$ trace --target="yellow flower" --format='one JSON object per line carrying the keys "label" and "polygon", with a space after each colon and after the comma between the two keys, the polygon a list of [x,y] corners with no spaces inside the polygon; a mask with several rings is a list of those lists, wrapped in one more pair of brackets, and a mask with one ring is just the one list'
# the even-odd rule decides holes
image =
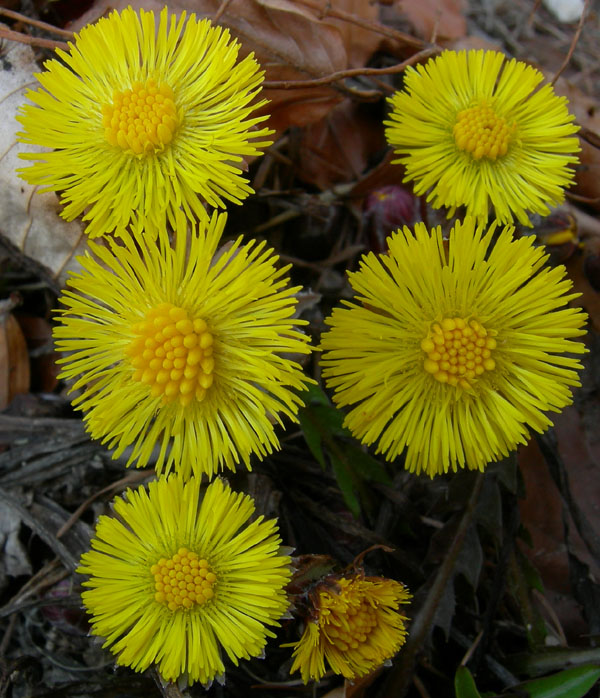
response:
{"label": "yellow flower", "polygon": [[250,496],[233,492],[220,478],[210,483],[200,503],[200,481],[194,477],[186,483],[178,476],[172,475],[150,483],[148,488],[128,489],[123,499],[117,498],[114,504],[115,517],[100,516],[90,550],[83,555],[77,572],[91,576],[84,584],[83,602],[91,618],[93,634],[103,637],[120,664],[142,672],[154,663],[164,679],[174,681],[183,676],[190,682],[208,682],[225,671],[220,649],[237,665],[239,660],[261,655],[268,637],[275,636],[265,625],[277,626],[288,605],[284,588],[290,579],[289,558],[281,554],[277,523],[273,520],[264,521],[262,516],[247,524],[256,509]]}
{"label": "yellow flower", "polygon": [[233,469],[242,460],[248,468],[251,453],[263,457],[279,446],[273,423],[281,423],[281,413],[294,420],[301,401],[297,394],[309,380],[287,353],[308,353],[307,338],[293,327],[304,322],[293,319],[298,288],[289,287],[284,275],[288,268],[276,268],[277,256],[262,243],[241,244],[241,239],[214,255],[227,215],[215,213],[210,221],[186,235],[186,220],[180,214],[174,248],[163,231],[155,241],[141,234],[135,239],[125,232],[119,242],[110,239],[110,247],[89,243],[94,256],[79,257],[84,270],[70,277],[54,334],[58,350],[71,353],[61,359],[63,378],[76,379],[72,389],[81,391],[72,404],[84,411],[91,436],[116,449],[115,458],[132,444],[128,465],[136,460],[139,468],[148,463],[157,444],[157,472],[177,467],[183,475],[206,473],[210,476],[222,467]]}
{"label": "yellow flower", "polygon": [[127,8],[82,29],[67,52],[56,50],[59,58],[45,62],[46,71],[37,75],[42,89],[26,93],[32,105],[23,106],[19,119],[25,130],[18,135],[22,142],[51,148],[50,152],[22,154],[36,164],[18,172],[29,183],[42,186],[42,191],[60,191],[64,218],[71,220],[85,212],[83,219],[90,222],[85,230],[93,238],[127,226],[134,214],[142,219],[148,232],[164,228],[181,206],[190,219],[206,217],[202,200],[215,207],[225,207],[225,200],[238,203],[252,192],[239,165],[244,156],[257,156],[269,143],[270,129],[251,130],[267,116],[250,117],[253,110],[267,103],[255,101],[264,76],[251,54],[236,65],[240,45],[231,39],[228,31],[182,12],[177,19],[164,8],[156,27],[154,13]]}
{"label": "yellow flower", "polygon": [[312,679],[318,680],[325,674],[325,660],[334,672],[352,680],[370,673],[396,654],[406,639],[406,617],[399,610],[400,605],[408,603],[410,595],[402,584],[389,579],[356,574],[349,577],[327,577],[311,593],[314,609],[301,638],[295,646],[293,663],[290,673],[300,670],[304,683]]}
{"label": "yellow flower", "polygon": [[580,361],[568,355],[586,352],[583,343],[571,339],[583,335],[587,316],[578,308],[567,308],[567,303],[576,297],[562,267],[546,268],[544,248],[535,248],[533,236],[512,239],[512,227],[507,227],[494,239],[495,224],[486,232],[470,218],[455,225],[447,242],[438,227],[429,233],[424,224],[416,224],[414,234],[407,227],[388,238],[389,254],[380,256],[371,253],[363,257],[359,271],[350,274],[350,282],[359,297],[334,310],[327,322],[332,327],[322,338],[324,375],[338,405],[353,405],[344,423],[365,445],[378,441],[377,450],[393,460],[406,448],[406,468],[432,476],[462,467],[482,470],[486,464],[505,456],[519,444],[527,442],[528,426],[540,433],[552,424],[545,412],[559,411],[571,402],[571,387],[580,385],[576,371],[581,369]]}
{"label": "yellow flower", "polygon": [[414,181],[415,194],[421,195],[429,191],[428,199],[435,208],[448,207],[452,216],[457,206],[466,206],[466,213],[486,222],[491,204],[494,217],[504,223],[513,222],[513,215],[521,224],[529,225],[528,211],[544,215],[563,199],[563,190],[573,179],[573,170],[568,166],[579,161],[574,154],[580,150],[572,115],[568,111],[566,98],[556,96],[550,84],[535,91],[544,76],[532,67],[493,51],[459,51],[446,51],[415,69],[409,68],[405,75],[405,89],[391,97],[391,119],[385,122],[387,138],[406,170],[404,181]]}

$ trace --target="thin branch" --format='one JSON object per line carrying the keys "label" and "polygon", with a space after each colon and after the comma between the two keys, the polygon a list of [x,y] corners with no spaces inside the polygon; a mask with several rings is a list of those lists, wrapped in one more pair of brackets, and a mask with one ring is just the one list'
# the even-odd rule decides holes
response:
{"label": "thin branch", "polygon": [[422,40],[374,21],[362,18],[356,15],[331,6],[331,2],[326,2],[325,6],[312,0],[297,0],[299,3],[318,11],[323,18],[329,16],[359,26],[364,29],[383,35],[402,44],[422,48],[426,45]]}
{"label": "thin branch", "polygon": [[564,196],[570,200],[586,204],[595,204],[600,203],[600,196],[594,197],[588,197],[580,195],[575,194],[567,191]]}
{"label": "thin branch", "polygon": [[55,535],[42,526],[37,520],[18,500],[13,494],[7,492],[0,488],[0,501],[4,507],[11,510],[17,516],[45,543],[49,546],[62,562],[66,568],[72,571],[78,566],[78,559],[72,554],[68,548],[58,540]]}
{"label": "thin branch", "polygon": [[594,147],[600,150],[600,135],[594,131],[584,126],[580,125],[580,128],[577,135],[585,141]]}
{"label": "thin branch", "polygon": [[219,21],[221,17],[225,12],[227,8],[231,1],[232,0],[222,0],[222,1],[213,19],[213,23],[215,24]]}
{"label": "thin branch", "polygon": [[4,28],[0,28],[0,39],[4,39],[42,48],[56,49],[61,48],[67,50],[69,47],[67,43],[61,41],[41,38],[29,36],[29,35]]}
{"label": "thin branch", "polygon": [[539,8],[541,4],[541,0],[535,0],[533,8],[532,8],[528,18],[527,23],[530,27],[532,25],[534,18],[535,14]]}
{"label": "thin branch", "polygon": [[0,15],[33,26],[37,28],[63,37],[69,39],[73,39],[74,35],[72,32],[59,28],[51,24],[38,20],[30,18],[18,12],[3,8],[0,8]]}
{"label": "thin branch", "polygon": [[583,27],[585,18],[590,4],[590,0],[585,0],[584,5],[578,24],[576,31],[574,35],[566,57],[550,83],[553,86],[566,68],[571,59],[581,34]]}
{"label": "thin branch", "polygon": [[427,57],[434,55],[440,51],[439,46],[430,46],[425,49],[414,54],[408,59],[398,64],[384,68],[363,68],[349,69],[335,72],[323,77],[314,79],[291,81],[266,81],[262,84],[264,89],[297,89],[309,87],[318,87],[331,84],[340,80],[351,77],[366,76],[376,76],[400,73],[404,71],[407,67],[412,65]]}
{"label": "thin branch", "polygon": [[135,471],[103,488],[93,494],[84,501],[61,527],[56,534],[56,538],[61,538],[79,519],[83,513],[96,499],[105,494],[111,492],[117,492],[122,489],[127,485],[141,482],[155,471],[147,469],[148,470]]}

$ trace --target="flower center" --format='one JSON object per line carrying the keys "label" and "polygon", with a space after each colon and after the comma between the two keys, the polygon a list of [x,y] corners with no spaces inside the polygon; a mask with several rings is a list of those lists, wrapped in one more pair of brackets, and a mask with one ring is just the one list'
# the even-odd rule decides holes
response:
{"label": "flower center", "polygon": [[331,643],[343,652],[356,648],[365,641],[377,623],[376,609],[364,599],[359,605],[350,605],[343,611],[331,614],[328,619],[328,624],[325,632]]}
{"label": "flower center", "polygon": [[478,160],[484,157],[494,160],[498,157],[506,154],[511,137],[516,127],[515,124],[509,126],[504,118],[497,116],[492,108],[484,103],[462,110],[457,115],[453,131],[455,142],[458,148],[471,154],[474,159]]}
{"label": "flower center", "polygon": [[103,123],[106,139],[111,145],[120,147],[125,151],[131,151],[136,154],[161,150],[170,143],[179,122],[176,109],[173,90],[165,83],[159,84],[150,78],[145,84],[135,82],[131,89],[121,92],[115,91],[112,104],[103,105]]}
{"label": "flower center", "polygon": [[202,605],[214,596],[213,588],[217,578],[210,568],[209,563],[194,552],[182,547],[169,559],[162,558],[150,568],[155,580],[155,601],[166,604],[172,612],[182,607],[190,610],[195,604]]}
{"label": "flower center", "polygon": [[491,355],[497,344],[491,333],[475,320],[467,321],[459,317],[443,319],[441,323],[434,323],[428,335],[420,344],[426,355],[423,366],[426,372],[430,373],[437,381],[466,389],[470,388],[474,379],[485,372],[494,370],[496,364]]}
{"label": "flower center", "polygon": [[151,386],[151,397],[161,397],[164,404],[178,399],[181,405],[186,406],[194,399],[203,400],[214,379],[213,336],[208,330],[206,322],[202,318],[190,319],[185,309],[167,303],[162,303],[149,311],[145,319],[131,327],[135,337],[126,350],[134,370],[133,379]]}

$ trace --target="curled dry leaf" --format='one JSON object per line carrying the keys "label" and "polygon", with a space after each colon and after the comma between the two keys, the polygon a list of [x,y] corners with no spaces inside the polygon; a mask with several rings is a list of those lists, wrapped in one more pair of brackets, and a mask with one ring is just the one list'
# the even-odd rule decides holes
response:
{"label": "curled dry leaf", "polygon": [[[25,339],[17,321],[8,309],[0,307],[0,410],[5,409],[15,395],[29,392],[30,376],[29,358]],[[6,301],[1,305],[7,305]]]}
{"label": "curled dry leaf", "polygon": [[0,124],[0,187],[3,194],[0,203],[0,237],[19,250],[23,256],[35,262],[52,281],[62,286],[68,269],[78,268],[74,255],[82,252],[86,244],[80,224],[76,221],[68,223],[59,217],[60,205],[55,193],[40,194],[38,188],[27,184],[17,176],[16,169],[24,166],[25,162],[18,157],[19,153],[35,151],[35,147],[17,143],[16,134],[20,127],[15,118],[19,107],[24,102],[24,90],[35,87],[36,83],[33,73],[39,71],[31,47],[15,43],[6,43],[0,68],[0,102],[2,113]]}
{"label": "curled dry leaf", "polygon": [[[341,35],[348,59],[348,68],[355,68],[363,67],[384,42],[381,34],[366,28],[365,23],[372,22],[377,22],[379,17],[379,8],[377,2],[366,2],[362,0],[336,0],[334,9],[342,14],[352,16],[356,21],[337,18],[329,13],[333,3],[328,0],[296,0],[301,4],[317,11],[318,16],[328,23],[336,27]],[[365,24],[359,24],[363,20]]]}
{"label": "curled dry leaf", "polygon": [[335,106],[325,118],[303,129],[299,137],[298,152],[298,177],[305,182],[312,184],[322,190],[327,190],[336,184],[358,180],[366,168],[372,154],[383,150],[386,146],[381,120],[370,111],[346,98],[342,103]]}
{"label": "curled dry leaf", "polygon": [[[600,211],[600,149],[584,139],[580,137],[581,152],[579,153],[580,163],[576,170],[576,184],[568,191],[591,200],[590,205]],[[559,79],[555,87],[557,93],[568,98],[570,110],[575,114],[576,122],[600,137],[600,105],[597,100],[587,95],[578,88],[566,80]]]}

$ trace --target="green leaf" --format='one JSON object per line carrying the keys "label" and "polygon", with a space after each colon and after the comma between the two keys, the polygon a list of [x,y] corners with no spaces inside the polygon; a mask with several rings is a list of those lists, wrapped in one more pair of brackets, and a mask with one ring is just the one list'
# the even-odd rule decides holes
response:
{"label": "green leaf", "polygon": [[318,405],[331,406],[330,400],[319,385],[310,383],[306,390],[302,392],[302,398],[306,405]]}
{"label": "green leaf", "polygon": [[456,673],[454,683],[456,698],[481,698],[481,694],[478,691],[472,675],[466,667],[460,666]]}
{"label": "green leaf", "polygon": [[348,467],[347,461],[341,459],[332,453],[330,453],[330,456],[336,479],[346,503],[348,507],[354,516],[358,517],[360,513],[360,505],[355,490],[355,483],[352,471]]}
{"label": "green leaf", "polygon": [[526,690],[530,698],[583,698],[600,678],[600,667],[595,665],[571,668],[550,676],[524,683],[519,687]]}
{"label": "green leaf", "polygon": [[361,478],[373,482],[390,485],[391,481],[382,463],[363,451],[361,447],[353,441],[346,443],[344,449],[344,453],[350,464],[354,472]]}
{"label": "green leaf", "polygon": [[389,485],[391,481],[383,464],[365,452],[343,425],[344,419],[343,413],[332,406],[324,392],[318,386],[310,385],[305,407],[299,411],[299,419],[305,440],[312,454],[324,470],[328,464],[324,454],[328,454],[341,492],[348,507],[356,518],[360,514],[361,502],[367,511],[373,506],[372,496],[363,484],[368,481]]}
{"label": "green leaf", "polygon": [[298,415],[301,428],[306,442],[311,452],[324,470],[326,466],[322,445],[322,438],[320,432],[311,419],[307,417],[304,410],[301,410]]}

